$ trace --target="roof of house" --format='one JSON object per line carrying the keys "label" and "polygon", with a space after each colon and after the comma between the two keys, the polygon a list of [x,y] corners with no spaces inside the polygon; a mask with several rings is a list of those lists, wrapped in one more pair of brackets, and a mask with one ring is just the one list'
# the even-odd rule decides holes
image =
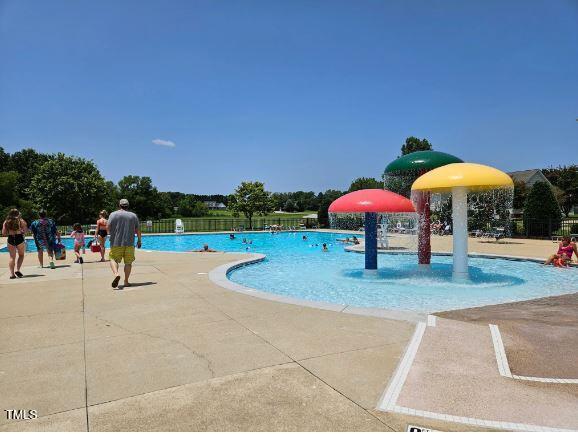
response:
{"label": "roof of house", "polygon": [[528,183],[536,174],[540,174],[545,181],[549,183],[547,179],[543,174],[540,169],[531,169],[527,170],[510,172],[508,174],[515,182],[524,183]]}

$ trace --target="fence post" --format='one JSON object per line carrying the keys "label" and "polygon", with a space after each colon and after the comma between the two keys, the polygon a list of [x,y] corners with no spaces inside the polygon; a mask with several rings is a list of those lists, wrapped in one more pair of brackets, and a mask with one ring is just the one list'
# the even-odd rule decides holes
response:
{"label": "fence post", "polygon": [[549,225],[548,226],[548,236],[551,237],[552,235],[552,220],[550,217],[548,220]]}

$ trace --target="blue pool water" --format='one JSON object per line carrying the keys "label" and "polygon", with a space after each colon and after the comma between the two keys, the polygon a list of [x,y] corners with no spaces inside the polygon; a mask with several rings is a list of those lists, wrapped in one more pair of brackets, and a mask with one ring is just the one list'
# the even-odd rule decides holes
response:
{"label": "blue pool water", "polygon": [[[378,259],[379,271],[372,273],[364,272],[364,255],[345,251],[343,244],[337,241],[344,234],[308,232],[272,234],[266,233],[251,233],[237,234],[236,240],[230,240],[227,234],[214,234],[167,236],[143,236],[143,250],[186,251],[201,248],[205,242],[213,249],[234,252],[255,252],[267,255],[265,261],[236,269],[228,275],[231,280],[240,284],[263,291],[302,299],[335,303],[363,307],[376,307],[428,312],[523,300],[578,291],[578,268],[562,269],[544,266],[531,262],[500,259],[470,258],[470,282],[454,282],[452,278],[452,258],[448,256],[433,256],[431,270],[424,271],[418,268],[416,254],[379,254]],[[329,252],[321,252],[322,243],[328,243]],[[64,244],[71,250],[73,240],[65,239]],[[242,243],[243,237],[253,241],[250,245]],[[34,244],[30,241],[27,250],[34,251]],[[307,241],[302,240],[303,235],[307,236]]]}

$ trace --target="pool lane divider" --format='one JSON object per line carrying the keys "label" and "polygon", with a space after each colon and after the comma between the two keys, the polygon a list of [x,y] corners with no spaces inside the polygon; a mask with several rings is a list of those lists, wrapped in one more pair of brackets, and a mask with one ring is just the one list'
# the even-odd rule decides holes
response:
{"label": "pool lane divider", "polygon": [[572,384],[578,384],[578,379],[558,378],[533,377],[516,375],[511,373],[501,334],[497,325],[491,324],[489,325],[497,363],[499,372],[503,377],[510,378],[517,380],[538,382],[545,383]]}

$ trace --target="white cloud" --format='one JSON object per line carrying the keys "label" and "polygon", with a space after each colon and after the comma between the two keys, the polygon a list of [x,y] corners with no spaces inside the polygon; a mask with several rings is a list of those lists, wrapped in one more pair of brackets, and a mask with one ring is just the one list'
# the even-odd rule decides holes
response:
{"label": "white cloud", "polygon": [[152,143],[156,145],[163,146],[173,148],[177,145],[173,142],[174,141],[159,139],[156,139],[152,140]]}

